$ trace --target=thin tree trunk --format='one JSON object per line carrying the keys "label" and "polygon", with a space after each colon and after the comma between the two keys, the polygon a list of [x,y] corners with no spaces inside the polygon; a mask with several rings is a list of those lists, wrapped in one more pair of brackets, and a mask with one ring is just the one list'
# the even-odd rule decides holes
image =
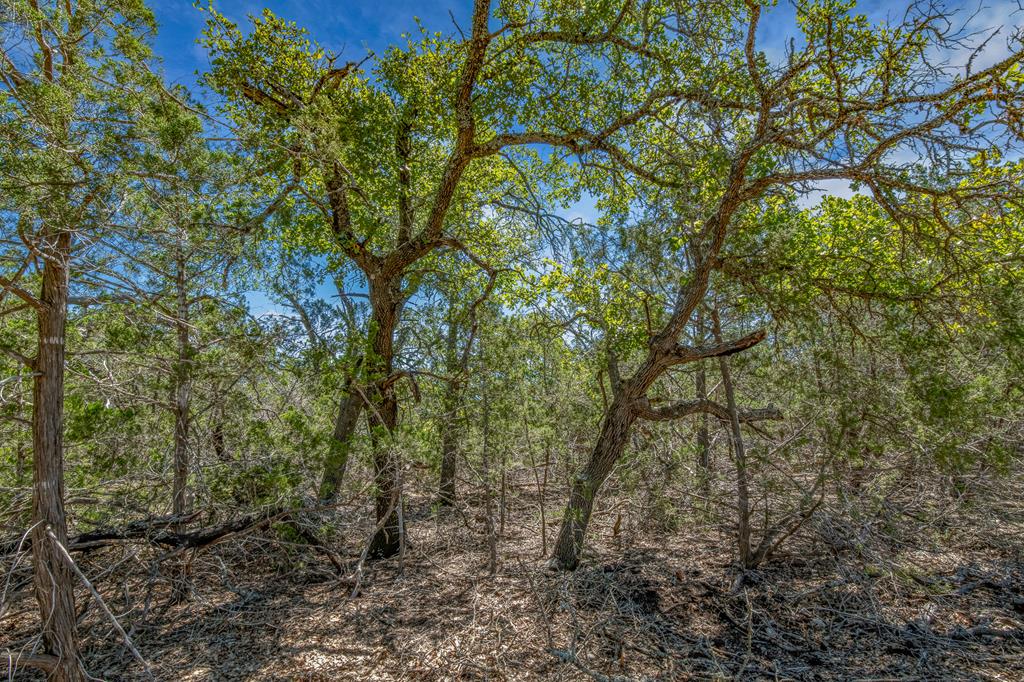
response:
{"label": "thin tree trunk", "polygon": [[551,455],[551,451],[550,442],[545,445],[545,455],[543,476],[541,485],[540,496],[541,529],[542,535],[542,557],[547,555],[547,534],[546,511],[546,490],[548,482],[549,470]]}
{"label": "thin tree trunk", "polygon": [[[189,453],[191,392],[192,388],[192,362],[193,350],[191,346],[188,295],[186,279],[186,265],[180,243],[176,263],[175,281],[177,305],[175,325],[177,345],[177,358],[173,375],[172,400],[174,419],[174,450],[173,457],[174,471],[172,493],[172,512],[175,517],[182,518],[186,516],[190,507],[188,480],[190,470]],[[179,524],[174,527],[175,532],[182,532],[183,527]]]}
{"label": "thin tree trunk", "polygon": [[406,535],[404,515],[404,490],[403,471],[401,466],[397,466],[397,483],[398,497],[396,503],[396,510],[398,526],[399,540],[398,565],[398,575],[404,575],[406,551]]}
{"label": "thin tree trunk", "polygon": [[453,381],[448,383],[443,399],[443,410],[441,427],[441,443],[442,455],[440,472],[438,501],[443,506],[451,506],[456,500],[457,496],[456,485],[458,449],[461,430],[459,422],[462,405],[462,390],[460,385]]}
{"label": "thin tree trunk", "polygon": [[461,432],[459,419],[462,406],[462,386],[461,376],[465,368],[460,366],[457,356],[456,340],[458,328],[454,312],[449,310],[448,328],[446,338],[446,370],[450,376],[442,400],[443,413],[441,417],[441,462],[438,501],[443,506],[453,505],[456,499],[456,484],[458,449]]}
{"label": "thin tree trunk", "polygon": [[490,466],[490,398],[488,388],[487,374],[485,369],[482,394],[482,470],[485,500],[485,526],[487,534],[488,550],[488,574],[492,576],[496,574],[497,562],[497,539],[495,531],[493,508],[493,496]]}
{"label": "thin tree trunk", "polygon": [[230,459],[227,449],[224,431],[224,415],[222,406],[218,406],[217,410],[214,417],[214,422],[211,437],[215,458],[221,462],[228,462]]}
{"label": "thin tree trunk", "polygon": [[[737,479],[737,542],[741,565],[745,568],[753,568],[751,545],[749,487],[745,449],[730,369],[729,358],[720,356],[719,363],[723,387],[726,394],[730,425],[730,439],[734,457]],[[714,335],[717,342],[721,342],[720,321],[716,310],[712,314]]]}
{"label": "thin tree trunk", "polygon": [[[15,479],[17,485],[22,485],[25,479],[26,474],[27,452],[24,441],[19,437],[16,448]],[[24,398],[19,386],[18,399],[18,410],[17,415],[22,416],[24,407]]]}
{"label": "thin tree trunk", "polygon": [[[705,499],[709,498],[711,477],[710,434],[709,423],[710,417],[707,413],[703,413],[698,416],[697,434],[696,438],[697,444],[697,475],[700,488]],[[706,371],[704,361],[699,361],[695,378],[696,400],[708,400],[706,380]]]}
{"label": "thin tree trunk", "polygon": [[25,476],[26,454],[25,444],[19,441],[17,445],[16,453],[15,476],[15,480],[17,485],[21,486]]}
{"label": "thin tree trunk", "polygon": [[336,501],[344,479],[355,433],[363,405],[363,399],[354,385],[357,373],[354,372],[347,377],[343,397],[339,407],[325,464],[324,472],[319,491],[320,502],[329,503]]}
{"label": "thin tree trunk", "polygon": [[225,396],[222,390],[222,385],[218,383],[215,396],[216,405],[213,411],[213,422],[211,432],[211,441],[215,457],[218,462],[228,462],[230,458],[227,448],[225,434]]}
{"label": "thin tree trunk", "polygon": [[59,682],[77,682],[86,678],[79,660],[73,580],[70,569],[48,533],[66,546],[68,537],[64,505],[63,433],[65,336],[68,296],[68,264],[71,242],[70,233],[61,231],[51,240],[44,266],[38,318],[38,344],[34,370],[32,427],[34,452],[32,540],[34,589],[40,612],[45,653],[56,657],[57,661],[50,679]]}
{"label": "thin tree trunk", "polygon": [[527,416],[524,416],[524,430],[527,450],[530,458],[530,465],[533,472],[539,500],[539,505],[541,528],[541,536],[542,546],[541,557],[546,556],[547,552],[546,524],[545,505],[545,492],[547,480],[547,468],[550,450],[546,449],[545,455],[543,485],[534,454],[534,449],[529,427],[529,420]]}
{"label": "thin tree trunk", "polygon": [[437,501],[444,507],[455,504],[456,496],[456,471],[459,466],[459,441],[461,434],[459,421],[462,408],[462,384],[461,377],[463,368],[459,367],[458,352],[456,345],[456,337],[459,331],[454,310],[450,309],[446,337],[444,341],[444,360],[445,370],[451,377],[444,388],[444,394],[441,399],[442,412],[441,419],[441,465],[440,478],[437,485]]}
{"label": "thin tree trunk", "polygon": [[[187,281],[187,265],[183,249],[184,235],[179,235],[175,265],[176,317],[174,324],[176,334],[177,356],[173,372],[171,401],[174,419],[173,454],[172,513],[176,519],[184,519],[190,510],[191,504],[188,483],[190,468],[189,444],[191,421],[191,401],[193,370],[193,349],[190,336],[190,322]],[[175,598],[181,600],[190,598],[192,591],[189,562],[183,555],[180,561],[176,561],[173,568],[172,585]],[[178,521],[172,527],[173,532],[182,533],[185,529],[184,521]]]}
{"label": "thin tree trunk", "polygon": [[499,538],[504,542],[505,534],[507,507],[507,452],[503,447],[502,450],[500,465],[501,469],[500,474],[499,520]]}
{"label": "thin tree trunk", "polygon": [[[702,413],[698,417],[696,440],[697,448],[697,474],[699,487],[706,502],[710,496],[711,468],[710,435],[710,416],[706,413]],[[700,400],[708,400],[706,364],[704,360],[699,360],[697,364],[695,376],[695,399]],[[704,342],[705,326],[702,311],[698,310],[695,323],[698,344]]]}

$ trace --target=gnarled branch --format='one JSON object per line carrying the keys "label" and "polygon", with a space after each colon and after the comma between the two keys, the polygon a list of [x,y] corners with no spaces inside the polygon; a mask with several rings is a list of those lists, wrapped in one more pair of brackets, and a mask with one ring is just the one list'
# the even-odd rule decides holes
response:
{"label": "gnarled branch", "polygon": [[[639,416],[644,419],[654,421],[666,421],[678,419],[689,415],[701,413],[709,414],[723,421],[730,420],[728,407],[708,399],[701,399],[677,402],[667,406],[658,408],[653,408],[646,397],[638,401],[636,408]],[[742,409],[738,411],[739,422],[746,423],[769,420],[780,420],[784,418],[782,412],[777,408],[771,406],[766,408],[758,408]]]}
{"label": "gnarled branch", "polygon": [[728,356],[750,348],[764,340],[767,335],[765,330],[761,329],[738,339],[723,342],[708,346],[690,346],[677,344],[669,355],[671,365],[687,363],[707,358]]}

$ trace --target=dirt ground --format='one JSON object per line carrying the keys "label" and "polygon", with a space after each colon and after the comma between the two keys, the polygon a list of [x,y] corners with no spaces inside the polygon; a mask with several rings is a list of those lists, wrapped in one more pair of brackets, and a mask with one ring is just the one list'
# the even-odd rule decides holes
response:
{"label": "dirt ground", "polygon": [[[404,559],[367,563],[362,578],[354,579],[360,551],[369,530],[366,509],[346,509],[314,520],[329,535],[341,569],[279,528],[264,530],[222,543],[192,557],[193,596],[188,601],[171,601],[165,565],[154,572],[154,549],[129,543],[77,556],[158,680],[863,680],[1024,680],[1024,512],[996,495],[983,501],[959,502],[954,514],[941,511],[942,500],[926,504],[910,490],[902,502],[886,502],[879,513],[855,524],[824,509],[763,568],[740,577],[733,564],[728,519],[707,520],[681,503],[682,526],[672,532],[652,530],[642,505],[614,497],[604,500],[596,516],[585,563],[571,575],[551,572],[542,556],[539,498],[524,476],[521,485],[511,485],[496,574],[487,575],[488,551],[481,504],[463,502],[459,510],[436,512],[425,495],[410,499],[406,519],[410,536]],[[78,593],[87,670],[97,678],[111,680],[150,679],[85,589]],[[0,648],[30,651],[37,628],[26,565],[5,566],[9,607],[0,627]],[[546,498],[547,517],[557,512],[561,497],[553,490]],[[42,679],[20,669],[15,679]],[[558,526],[548,525],[548,550]]]}

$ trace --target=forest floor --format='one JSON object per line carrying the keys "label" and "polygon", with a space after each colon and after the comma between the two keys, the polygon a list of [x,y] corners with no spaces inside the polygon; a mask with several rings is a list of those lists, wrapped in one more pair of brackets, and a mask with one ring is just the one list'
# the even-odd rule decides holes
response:
{"label": "forest floor", "polygon": [[[123,545],[78,555],[78,560],[159,680],[683,680],[692,679],[903,680],[1024,680],[1024,509],[999,496],[955,505],[908,491],[902,503],[886,501],[877,514],[855,525],[823,510],[766,565],[738,580],[727,522],[701,522],[691,513],[674,532],[650,531],[642,504],[631,507],[625,496],[605,499],[596,515],[584,564],[570,575],[550,571],[543,556],[538,498],[524,475],[521,486],[510,484],[508,510],[496,573],[488,576],[488,546],[479,502],[437,513],[425,495],[408,501],[409,540],[401,570],[397,559],[367,563],[355,598],[353,577],[367,527],[364,510],[348,509],[317,521],[335,529],[334,548],[342,570],[279,530],[263,530],[210,548],[193,558],[193,597],[175,603],[165,580],[153,576],[146,547]],[[85,589],[78,594],[87,668],[94,677],[110,680],[150,679]],[[26,650],[38,629],[25,566],[7,567],[9,610],[0,622],[0,649]],[[562,497],[549,490],[548,516],[557,511]],[[17,679],[42,679],[19,669]],[[548,525],[548,549],[557,529]]]}

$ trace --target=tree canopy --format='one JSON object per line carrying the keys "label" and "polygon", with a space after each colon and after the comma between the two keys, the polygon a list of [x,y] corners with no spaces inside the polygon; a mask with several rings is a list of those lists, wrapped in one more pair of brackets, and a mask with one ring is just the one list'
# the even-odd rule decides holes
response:
{"label": "tree canopy", "polygon": [[[440,560],[430,544],[462,523],[486,575],[515,574],[540,601],[527,552],[571,581],[615,552],[638,562],[636,548],[692,533],[728,556],[731,595],[745,594],[749,634],[756,617],[747,589],[792,546],[866,561],[868,539],[837,549],[832,528],[886,525],[909,491],[1007,503],[995,490],[1017,478],[1024,450],[1022,272],[1024,265],[1024,45],[1017,25],[982,26],[983,13],[919,2],[880,15],[846,0],[671,2],[664,0],[467,0],[466,21],[416,27],[381,50],[340,50],[329,39],[266,8],[241,22],[217,2],[195,5],[205,63],[194,91],[169,81],[152,46],[158,17],[142,0],[0,0],[0,493],[10,585],[32,586],[35,641],[11,639],[8,667],[37,668],[54,680],[85,680],[95,636],[79,644],[83,600],[90,600],[142,671],[152,675],[149,643],[138,644],[154,599],[191,604],[214,576],[233,593],[225,547],[262,537],[269,566],[294,567],[304,551],[329,562],[354,601],[391,565],[404,577]],[[92,556],[146,568],[146,607],[117,609]],[[542,603],[548,654],[594,680],[616,673],[552,642],[551,615]],[[696,668],[628,668],[621,646],[616,655],[628,675],[702,675]],[[752,676],[750,633],[745,656],[730,676]]]}

